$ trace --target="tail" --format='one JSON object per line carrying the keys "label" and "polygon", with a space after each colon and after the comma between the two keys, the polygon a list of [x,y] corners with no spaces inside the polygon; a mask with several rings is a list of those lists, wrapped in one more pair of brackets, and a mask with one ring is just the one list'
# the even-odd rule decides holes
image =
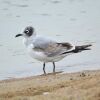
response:
{"label": "tail", "polygon": [[86,50],[91,50],[91,48],[88,48],[93,45],[89,44],[88,45],[76,46],[75,45],[75,50],[74,48],[73,52],[76,53]]}
{"label": "tail", "polygon": [[72,53],[76,53],[86,50],[91,50],[91,48],[88,48],[93,45],[89,44],[87,45],[75,46],[75,49],[73,50],[62,53],[61,56],[63,54]]}

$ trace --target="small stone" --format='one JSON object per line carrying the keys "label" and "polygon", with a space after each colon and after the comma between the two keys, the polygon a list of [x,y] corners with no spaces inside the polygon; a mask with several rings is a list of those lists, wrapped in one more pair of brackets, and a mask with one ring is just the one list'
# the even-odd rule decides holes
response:
{"label": "small stone", "polygon": [[73,78],[70,78],[70,80],[73,80]]}
{"label": "small stone", "polygon": [[83,77],[87,76],[86,75],[83,71],[80,76]]}

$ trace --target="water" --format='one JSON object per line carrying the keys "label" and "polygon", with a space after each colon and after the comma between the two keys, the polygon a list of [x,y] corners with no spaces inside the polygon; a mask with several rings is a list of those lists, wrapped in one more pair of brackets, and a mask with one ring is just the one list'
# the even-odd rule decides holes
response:
{"label": "water", "polygon": [[[100,6],[100,0],[19,0],[21,1],[15,0],[0,0],[0,80],[9,78],[22,77],[34,75],[39,75],[43,73],[42,70],[42,63],[37,61],[33,59],[28,55],[24,46],[22,43],[22,38],[14,38],[14,37],[18,32],[19,34],[21,30],[28,25],[33,25],[36,29],[37,34],[40,34],[52,37],[58,41],[60,42],[65,41],[70,41],[75,44],[78,45],[88,43],[93,43],[93,46],[91,51],[87,51],[67,57],[61,61],[56,63],[56,71],[62,71],[70,73],[71,72],[75,72],[85,70],[89,70],[100,69],[100,27],[100,10],[99,12]],[[47,63],[46,67],[46,71],[48,72],[52,72],[52,64]]]}

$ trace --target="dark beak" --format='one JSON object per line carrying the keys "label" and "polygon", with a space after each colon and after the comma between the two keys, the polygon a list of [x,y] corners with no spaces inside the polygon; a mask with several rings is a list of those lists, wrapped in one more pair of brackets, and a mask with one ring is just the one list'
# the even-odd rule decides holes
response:
{"label": "dark beak", "polygon": [[14,37],[18,37],[24,35],[22,34],[18,34]]}

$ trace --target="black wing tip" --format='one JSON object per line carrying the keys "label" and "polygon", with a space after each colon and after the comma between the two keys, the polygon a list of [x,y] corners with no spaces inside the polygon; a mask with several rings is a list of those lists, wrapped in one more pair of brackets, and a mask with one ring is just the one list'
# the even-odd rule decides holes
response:
{"label": "black wing tip", "polygon": [[88,44],[87,47],[93,46],[92,45],[92,44]]}

